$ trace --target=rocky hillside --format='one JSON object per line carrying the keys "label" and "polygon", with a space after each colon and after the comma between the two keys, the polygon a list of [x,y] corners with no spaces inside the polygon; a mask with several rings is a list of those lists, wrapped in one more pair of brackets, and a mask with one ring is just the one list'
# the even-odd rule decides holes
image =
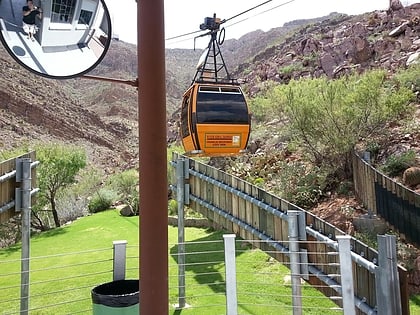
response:
{"label": "rocky hillside", "polygon": [[241,64],[235,73],[237,77],[241,77],[248,87],[251,96],[256,94],[259,90],[259,82],[270,80],[280,83],[286,83],[290,80],[305,77],[319,77],[325,75],[333,79],[353,69],[361,71],[374,68],[383,68],[392,72],[408,63],[418,62],[420,51],[420,3],[414,4],[408,7],[404,7],[397,1],[388,11],[376,11],[356,16],[334,15],[320,22],[301,27],[298,32],[287,38],[281,43],[273,46],[255,56],[250,62]]}
{"label": "rocky hillside", "polygon": [[73,90],[61,81],[45,79],[34,75],[19,66],[6,53],[1,46],[0,51],[0,125],[1,131],[0,150],[7,150],[23,146],[29,146],[41,142],[63,142],[75,144],[85,147],[92,163],[102,165],[111,173],[115,167],[126,167],[137,154],[136,140],[137,130],[136,123],[108,122],[92,111],[81,100],[80,95],[93,92],[90,88]]}

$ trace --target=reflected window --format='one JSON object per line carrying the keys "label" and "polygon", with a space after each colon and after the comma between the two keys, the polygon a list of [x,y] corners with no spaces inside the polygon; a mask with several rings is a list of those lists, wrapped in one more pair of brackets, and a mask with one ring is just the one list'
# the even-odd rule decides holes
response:
{"label": "reflected window", "polygon": [[188,115],[189,101],[190,101],[189,97],[187,98],[185,98],[182,105],[181,114],[181,133],[182,137],[187,137],[190,133],[189,134],[188,119]]}
{"label": "reflected window", "polygon": [[240,93],[236,93],[212,92],[214,91],[200,89],[197,98],[197,123],[214,123],[237,124],[249,124],[248,110],[244,96]]}
{"label": "reflected window", "polygon": [[51,22],[56,23],[72,23],[76,4],[76,0],[53,0],[52,3],[52,11]]}
{"label": "reflected window", "polygon": [[90,25],[91,20],[92,18],[93,12],[84,10],[81,10],[78,22],[78,24]]}
{"label": "reflected window", "polygon": [[100,27],[100,28],[104,33],[108,34],[109,32],[108,26],[108,22],[106,18],[105,19],[105,15],[101,22]]}

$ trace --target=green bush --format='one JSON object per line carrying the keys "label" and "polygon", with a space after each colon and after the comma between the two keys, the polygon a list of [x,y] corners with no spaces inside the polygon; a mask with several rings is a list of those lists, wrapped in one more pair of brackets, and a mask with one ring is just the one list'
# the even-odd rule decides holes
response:
{"label": "green bush", "polygon": [[168,211],[169,215],[173,216],[176,215],[177,215],[178,211],[178,205],[177,200],[173,199],[170,199],[168,203]]}
{"label": "green bush", "polygon": [[102,188],[96,192],[90,201],[88,205],[89,212],[94,213],[106,210],[110,208],[111,208],[112,204],[117,200],[118,196],[118,194],[114,191],[108,189]]}
{"label": "green bush", "polygon": [[282,188],[285,199],[303,208],[308,209],[314,206],[320,199],[323,195],[323,190],[325,189],[327,181],[327,172],[317,167],[311,168],[304,164],[298,162],[296,163],[290,163],[286,164],[285,168],[282,172]]}
{"label": "green bush", "polygon": [[391,82],[395,85],[400,87],[401,86],[411,90],[414,92],[420,91],[420,64],[414,64],[409,67],[405,69],[398,71]]}
{"label": "green bush", "polygon": [[395,176],[400,175],[403,171],[412,166],[415,165],[416,159],[416,152],[412,149],[407,151],[400,154],[394,154],[388,157],[384,165],[381,169],[384,173],[390,176]]}
{"label": "green bush", "polygon": [[293,140],[297,142],[315,165],[328,167],[334,171],[338,170],[337,174],[348,176],[351,169],[351,152],[355,144],[362,139],[371,138],[375,135],[382,135],[386,123],[397,119],[411,110],[408,105],[415,94],[404,86],[390,85],[385,72],[376,70],[360,74],[351,75],[335,80],[330,80],[326,78],[291,80],[289,84],[276,86],[274,90],[264,95],[276,97],[270,101],[277,104],[279,118],[287,117],[288,121],[289,134],[294,136]]}
{"label": "green bush", "polygon": [[114,175],[110,177],[107,181],[107,186],[119,196],[115,199],[119,198],[123,202],[131,206],[134,212],[138,213],[139,194],[137,189],[139,180],[139,173],[134,169],[130,169]]}

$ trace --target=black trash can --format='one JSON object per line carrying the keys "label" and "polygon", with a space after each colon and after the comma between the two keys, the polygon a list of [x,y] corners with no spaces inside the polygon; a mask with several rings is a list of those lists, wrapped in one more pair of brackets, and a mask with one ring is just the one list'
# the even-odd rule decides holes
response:
{"label": "black trash can", "polygon": [[93,305],[93,315],[139,315],[139,280],[119,280],[102,284],[92,289],[91,294]]}

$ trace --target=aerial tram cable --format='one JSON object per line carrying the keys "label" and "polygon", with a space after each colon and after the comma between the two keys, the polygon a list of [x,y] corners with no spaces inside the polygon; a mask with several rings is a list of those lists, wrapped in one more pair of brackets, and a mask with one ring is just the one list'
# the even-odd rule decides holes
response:
{"label": "aerial tram cable", "polygon": [[226,25],[225,28],[230,27],[234,25],[238,24],[255,17],[266,13],[276,9],[280,7],[288,4],[295,1],[296,0],[292,0],[285,2],[271,8],[257,13],[251,16],[250,16],[238,21],[231,24]]}
{"label": "aerial tram cable", "polygon": [[[266,1],[261,3],[253,7],[239,13],[227,19],[222,20],[220,24],[223,24],[242,15],[254,10],[271,2],[276,0],[268,0]],[[266,10],[258,13],[250,17],[243,19],[239,21],[225,26],[225,28],[234,25],[238,24],[251,18],[271,11],[285,5],[295,1],[296,0],[290,0],[286,2],[285,2]],[[168,41],[188,36],[196,34],[202,32],[202,30],[199,30],[187,33],[167,38],[164,40]],[[179,42],[185,41],[183,40],[179,40],[181,41],[176,41]],[[192,38],[189,38],[185,40],[191,39]]]}

